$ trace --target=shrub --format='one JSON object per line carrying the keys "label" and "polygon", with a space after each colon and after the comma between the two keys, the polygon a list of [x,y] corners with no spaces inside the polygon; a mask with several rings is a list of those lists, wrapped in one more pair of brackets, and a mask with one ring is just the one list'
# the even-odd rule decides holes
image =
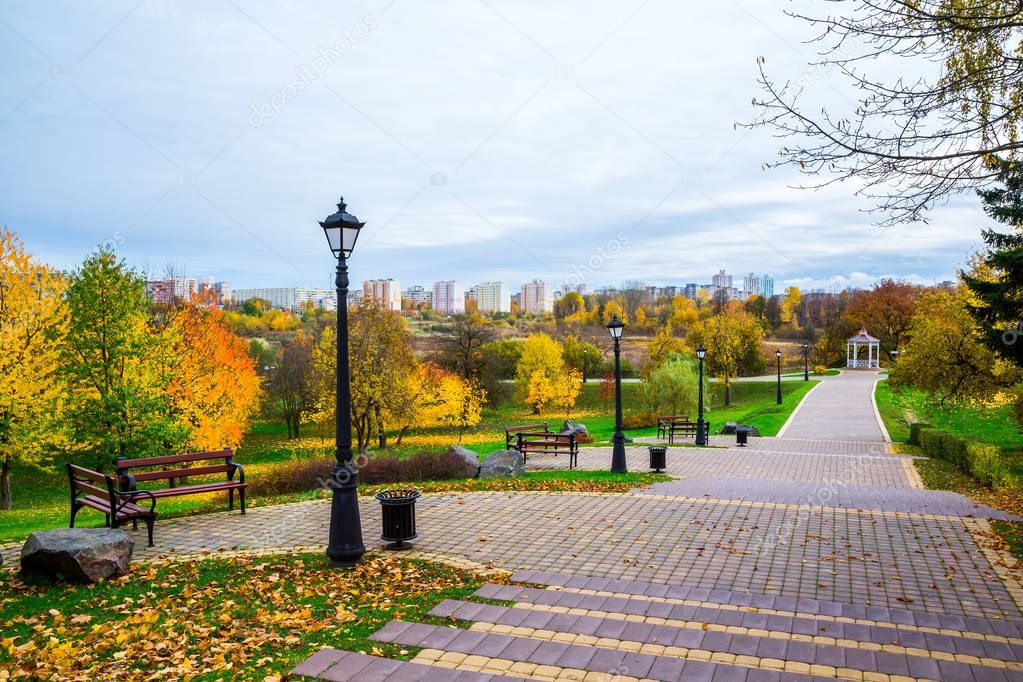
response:
{"label": "shrub", "polygon": [[331,470],[334,464],[333,459],[320,459],[316,458],[290,461],[268,469],[252,480],[249,485],[249,493],[254,496],[264,496],[309,491],[322,487],[323,483],[329,480]]}
{"label": "shrub", "polygon": [[912,424],[911,428],[910,441],[916,440],[925,454],[931,457],[949,461],[981,483],[996,490],[1023,490],[1023,477],[1006,453],[996,445],[969,442],[962,437],[936,429],[924,424]]}
{"label": "shrub", "polygon": [[920,438],[920,434],[923,429],[928,429],[933,428],[931,425],[923,423],[912,423],[910,426],[910,433],[906,444],[920,446],[921,445]]}
{"label": "shrub", "polygon": [[827,373],[828,369],[826,365],[820,364],[813,367],[813,373],[817,376],[823,376]]}
{"label": "shrub", "polygon": [[657,415],[650,412],[642,412],[623,416],[623,429],[636,429],[654,426],[657,424]]}
{"label": "shrub", "polygon": [[475,471],[469,472],[467,462],[456,454],[448,452],[442,453],[421,452],[406,458],[400,458],[392,456],[383,456],[371,457],[367,465],[360,470],[360,481],[367,484],[459,479],[475,475]]}

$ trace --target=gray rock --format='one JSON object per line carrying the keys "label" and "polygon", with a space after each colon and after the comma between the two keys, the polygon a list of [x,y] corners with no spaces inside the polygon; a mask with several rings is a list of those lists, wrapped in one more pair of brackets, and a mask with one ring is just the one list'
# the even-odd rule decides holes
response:
{"label": "gray rock", "polygon": [[524,459],[520,452],[512,450],[501,450],[488,454],[480,468],[479,478],[518,476],[524,474]]}
{"label": "gray rock", "polygon": [[470,477],[475,477],[479,475],[480,469],[480,463],[479,456],[474,452],[460,445],[455,444],[449,449],[446,454],[452,454],[457,456],[465,461],[467,468],[467,472]]}
{"label": "gray rock", "polygon": [[73,528],[31,533],[21,552],[21,569],[23,574],[43,576],[74,581],[95,583],[107,578],[125,575],[132,556],[135,542],[123,530],[106,528],[98,529]]}
{"label": "gray rock", "polygon": [[746,431],[748,437],[760,437],[760,433],[756,427],[744,425],[737,427]]}
{"label": "gray rock", "polygon": [[582,436],[589,436],[587,428],[584,424],[570,421],[565,421],[559,434],[562,435],[567,435],[574,434]]}
{"label": "gray rock", "polygon": [[726,422],[722,428],[719,433],[722,435],[735,435],[736,431],[739,426],[736,422]]}

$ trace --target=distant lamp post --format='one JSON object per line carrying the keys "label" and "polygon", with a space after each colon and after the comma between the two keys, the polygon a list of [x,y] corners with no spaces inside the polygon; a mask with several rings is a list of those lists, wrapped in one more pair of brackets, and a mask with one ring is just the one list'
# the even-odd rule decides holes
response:
{"label": "distant lamp post", "polygon": [[894,363],[895,360],[896,361],[899,356],[901,352],[901,351],[897,349],[893,349],[895,350],[889,351],[889,355],[890,355]]}
{"label": "distant lamp post", "polygon": [[615,432],[613,438],[613,450],[611,468],[611,473],[627,473],[627,468],[625,448],[625,439],[623,431],[622,417],[621,377],[620,354],[620,341],[625,324],[615,314],[607,328],[614,342],[615,370]]}
{"label": "distant lamp post", "polygon": [[701,446],[706,446],[708,442],[706,424],[704,420],[704,360],[706,353],[706,348],[701,344],[696,351],[699,362],[698,404],[698,415],[696,437],[696,445]]}
{"label": "distant lamp post", "polygon": [[775,352],[777,363],[777,388],[776,403],[780,405],[782,402],[781,373],[781,364],[780,364],[782,353],[780,349]]}
{"label": "distant lamp post", "polygon": [[804,365],[804,381],[809,381],[808,366],[808,352],[809,348],[808,344],[804,343],[803,345]]}
{"label": "distant lamp post", "polygon": [[347,262],[354,248],[358,235],[364,224],[346,211],[347,207],[342,197],[337,205],[337,211],[319,223],[326,235],[331,251],[337,260],[336,275],[337,305],[336,360],[336,415],[335,464],[332,470],[330,482],[332,497],[328,546],[326,552],[332,567],[351,567],[365,554],[365,547],[363,543],[357,493],[358,470],[353,466],[348,316],[348,300],[349,282]]}
{"label": "distant lamp post", "polygon": [[588,350],[585,348],[583,348],[583,365],[582,369],[583,375],[583,382],[584,384],[588,382],[587,368],[588,362]]}

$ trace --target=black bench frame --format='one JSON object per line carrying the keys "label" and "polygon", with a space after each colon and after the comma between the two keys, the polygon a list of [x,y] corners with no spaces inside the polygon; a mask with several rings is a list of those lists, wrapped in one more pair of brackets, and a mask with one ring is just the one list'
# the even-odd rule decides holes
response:
{"label": "black bench frame", "polygon": [[[245,491],[247,487],[243,467],[233,461],[234,453],[230,448],[219,451],[190,453],[134,459],[117,459],[116,464],[121,491],[135,491],[137,482],[167,480],[169,487],[149,490],[150,494],[157,498],[228,491],[229,510],[234,510],[234,494],[238,491],[242,515],[246,514]],[[178,485],[179,479],[225,472],[226,481]],[[223,464],[207,464],[222,459]],[[187,466],[198,462],[202,466]],[[167,465],[179,465],[171,470]]]}
{"label": "black bench frame", "polygon": [[566,454],[569,458],[569,469],[574,469],[577,464],[577,459],[579,446],[575,434],[558,434],[547,431],[539,432],[530,432],[518,431],[517,436],[517,449],[523,456],[524,464],[529,453],[540,454]]}
{"label": "black bench frame", "polygon": [[[69,478],[71,507],[69,527],[74,529],[77,513],[84,507],[89,507],[105,513],[107,527],[117,528],[129,520],[136,529],[139,518],[143,520],[147,527],[148,535],[148,546],[153,547],[154,522],[157,514],[155,510],[156,498],[150,491],[144,490],[121,491],[116,489],[115,479],[111,476],[79,466],[67,463],[67,470]],[[149,498],[150,505],[149,509],[136,505],[135,500],[139,497]]]}

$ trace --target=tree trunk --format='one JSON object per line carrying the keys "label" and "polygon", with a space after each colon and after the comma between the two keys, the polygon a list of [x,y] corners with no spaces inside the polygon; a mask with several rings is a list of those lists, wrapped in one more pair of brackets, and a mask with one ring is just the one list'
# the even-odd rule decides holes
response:
{"label": "tree trunk", "polygon": [[399,432],[397,436],[396,442],[396,446],[399,447],[401,446],[403,438],[409,428],[408,426],[404,426]]}
{"label": "tree trunk", "polygon": [[10,482],[11,457],[7,454],[0,465],[0,510],[10,510],[12,507],[12,502]]}
{"label": "tree trunk", "polygon": [[377,431],[378,439],[378,445],[379,449],[385,449],[387,445],[387,442],[381,408],[378,404],[376,410]]}
{"label": "tree trunk", "polygon": [[724,404],[726,407],[731,406],[731,385],[729,380],[726,376],[725,380],[724,393]]}

